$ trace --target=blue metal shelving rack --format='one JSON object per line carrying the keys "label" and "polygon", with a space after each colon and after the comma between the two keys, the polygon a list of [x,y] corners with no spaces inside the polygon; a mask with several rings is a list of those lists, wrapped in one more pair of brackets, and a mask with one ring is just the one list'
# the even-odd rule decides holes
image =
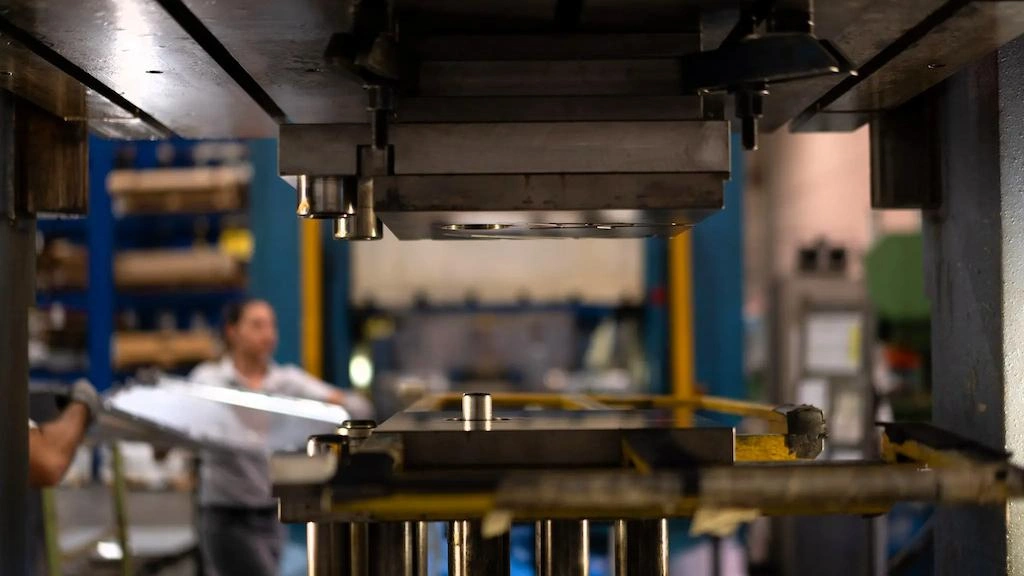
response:
{"label": "blue metal shelving rack", "polygon": [[[87,218],[39,219],[39,231],[46,236],[64,237],[87,246],[89,255],[88,286],[85,290],[39,291],[36,304],[43,307],[59,303],[69,310],[88,313],[87,347],[88,369],[60,372],[38,369],[32,371],[33,378],[70,382],[80,377],[88,377],[101,391],[126,377],[126,373],[116,373],[112,366],[112,341],[117,313],[127,309],[136,310],[142,328],[153,328],[158,311],[174,311],[178,328],[185,327],[193,314],[201,313],[211,325],[216,325],[220,311],[227,302],[243,295],[243,290],[230,288],[189,291],[145,291],[118,293],[114,284],[113,261],[117,249],[187,246],[195,242],[195,223],[202,218],[207,225],[207,239],[213,242],[221,231],[221,220],[230,214],[221,213],[148,216],[144,215],[115,216],[106,186],[107,175],[117,164],[118,152],[128,145],[134,149],[133,168],[142,169],[161,166],[157,158],[159,146],[165,146],[168,142],[135,142],[113,141],[91,137],[89,143],[89,214]],[[170,141],[175,149],[175,165],[187,165],[188,153],[195,142],[183,140]]]}

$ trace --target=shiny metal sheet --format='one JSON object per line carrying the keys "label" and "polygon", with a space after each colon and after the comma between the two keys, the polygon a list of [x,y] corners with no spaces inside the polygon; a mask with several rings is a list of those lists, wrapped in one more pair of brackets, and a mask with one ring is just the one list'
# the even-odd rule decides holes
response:
{"label": "shiny metal sheet", "polygon": [[157,2],[144,0],[82,0],[70,2],[19,0],[0,0],[1,15],[14,26],[30,34],[71,62],[153,116],[181,136],[199,138],[224,137],[270,137],[276,135],[276,123]]}
{"label": "shiny metal sheet", "polygon": [[720,210],[723,204],[722,189],[724,174],[574,174],[421,176],[376,177],[377,214],[399,239],[491,239],[529,237],[580,237],[613,238],[676,234]]}
{"label": "shiny metal sheet", "polygon": [[202,385],[174,379],[163,379],[155,386],[136,384],[115,391],[104,398],[103,408],[95,434],[100,439],[140,440],[160,445],[182,445],[194,448],[208,448],[257,452],[298,450],[303,448],[310,435],[331,433],[350,415],[343,407],[311,400],[274,396],[235,389]]}

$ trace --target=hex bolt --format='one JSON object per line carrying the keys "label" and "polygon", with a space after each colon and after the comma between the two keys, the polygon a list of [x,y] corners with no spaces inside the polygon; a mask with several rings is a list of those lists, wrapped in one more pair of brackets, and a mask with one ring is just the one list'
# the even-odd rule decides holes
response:
{"label": "hex bolt", "polygon": [[374,420],[347,420],[342,423],[337,432],[343,436],[347,436],[351,447],[356,447],[370,437],[377,425]]}

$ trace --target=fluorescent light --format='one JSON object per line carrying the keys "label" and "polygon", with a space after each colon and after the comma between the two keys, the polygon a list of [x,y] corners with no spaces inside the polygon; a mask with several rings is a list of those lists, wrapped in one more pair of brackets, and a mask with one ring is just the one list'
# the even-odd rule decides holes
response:
{"label": "fluorescent light", "polygon": [[373,366],[371,361],[365,351],[354,352],[349,365],[349,375],[352,386],[358,388],[368,388],[373,378]]}

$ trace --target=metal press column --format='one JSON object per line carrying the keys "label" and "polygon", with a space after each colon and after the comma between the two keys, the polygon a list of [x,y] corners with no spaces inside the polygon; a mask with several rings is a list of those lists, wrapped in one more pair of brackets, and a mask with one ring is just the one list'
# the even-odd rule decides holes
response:
{"label": "metal press column", "polygon": [[614,522],[613,571],[614,576],[668,576],[668,523],[666,519],[657,520],[618,520]]}
{"label": "metal press column", "polygon": [[[939,86],[936,94],[938,115],[941,211],[924,217],[925,288],[931,302],[931,324],[933,391],[933,422],[990,447],[1011,452],[1015,466],[1024,461],[1024,246],[1024,40],[1018,39],[961,71]],[[1004,507],[939,508],[936,513],[935,540],[935,568],[938,575],[987,574],[1024,575],[1024,506],[1013,501]]]}
{"label": "metal press column", "polygon": [[589,520],[548,520],[536,521],[535,534],[535,555],[537,576],[587,576],[589,572]]}
{"label": "metal press column", "polygon": [[0,441],[0,576],[23,576],[28,573],[27,557],[28,444],[28,311],[34,299],[35,255],[35,218],[20,207],[15,191],[14,96],[0,90],[0,210],[2,217],[0,224],[0,309],[2,316],[0,323]]}

